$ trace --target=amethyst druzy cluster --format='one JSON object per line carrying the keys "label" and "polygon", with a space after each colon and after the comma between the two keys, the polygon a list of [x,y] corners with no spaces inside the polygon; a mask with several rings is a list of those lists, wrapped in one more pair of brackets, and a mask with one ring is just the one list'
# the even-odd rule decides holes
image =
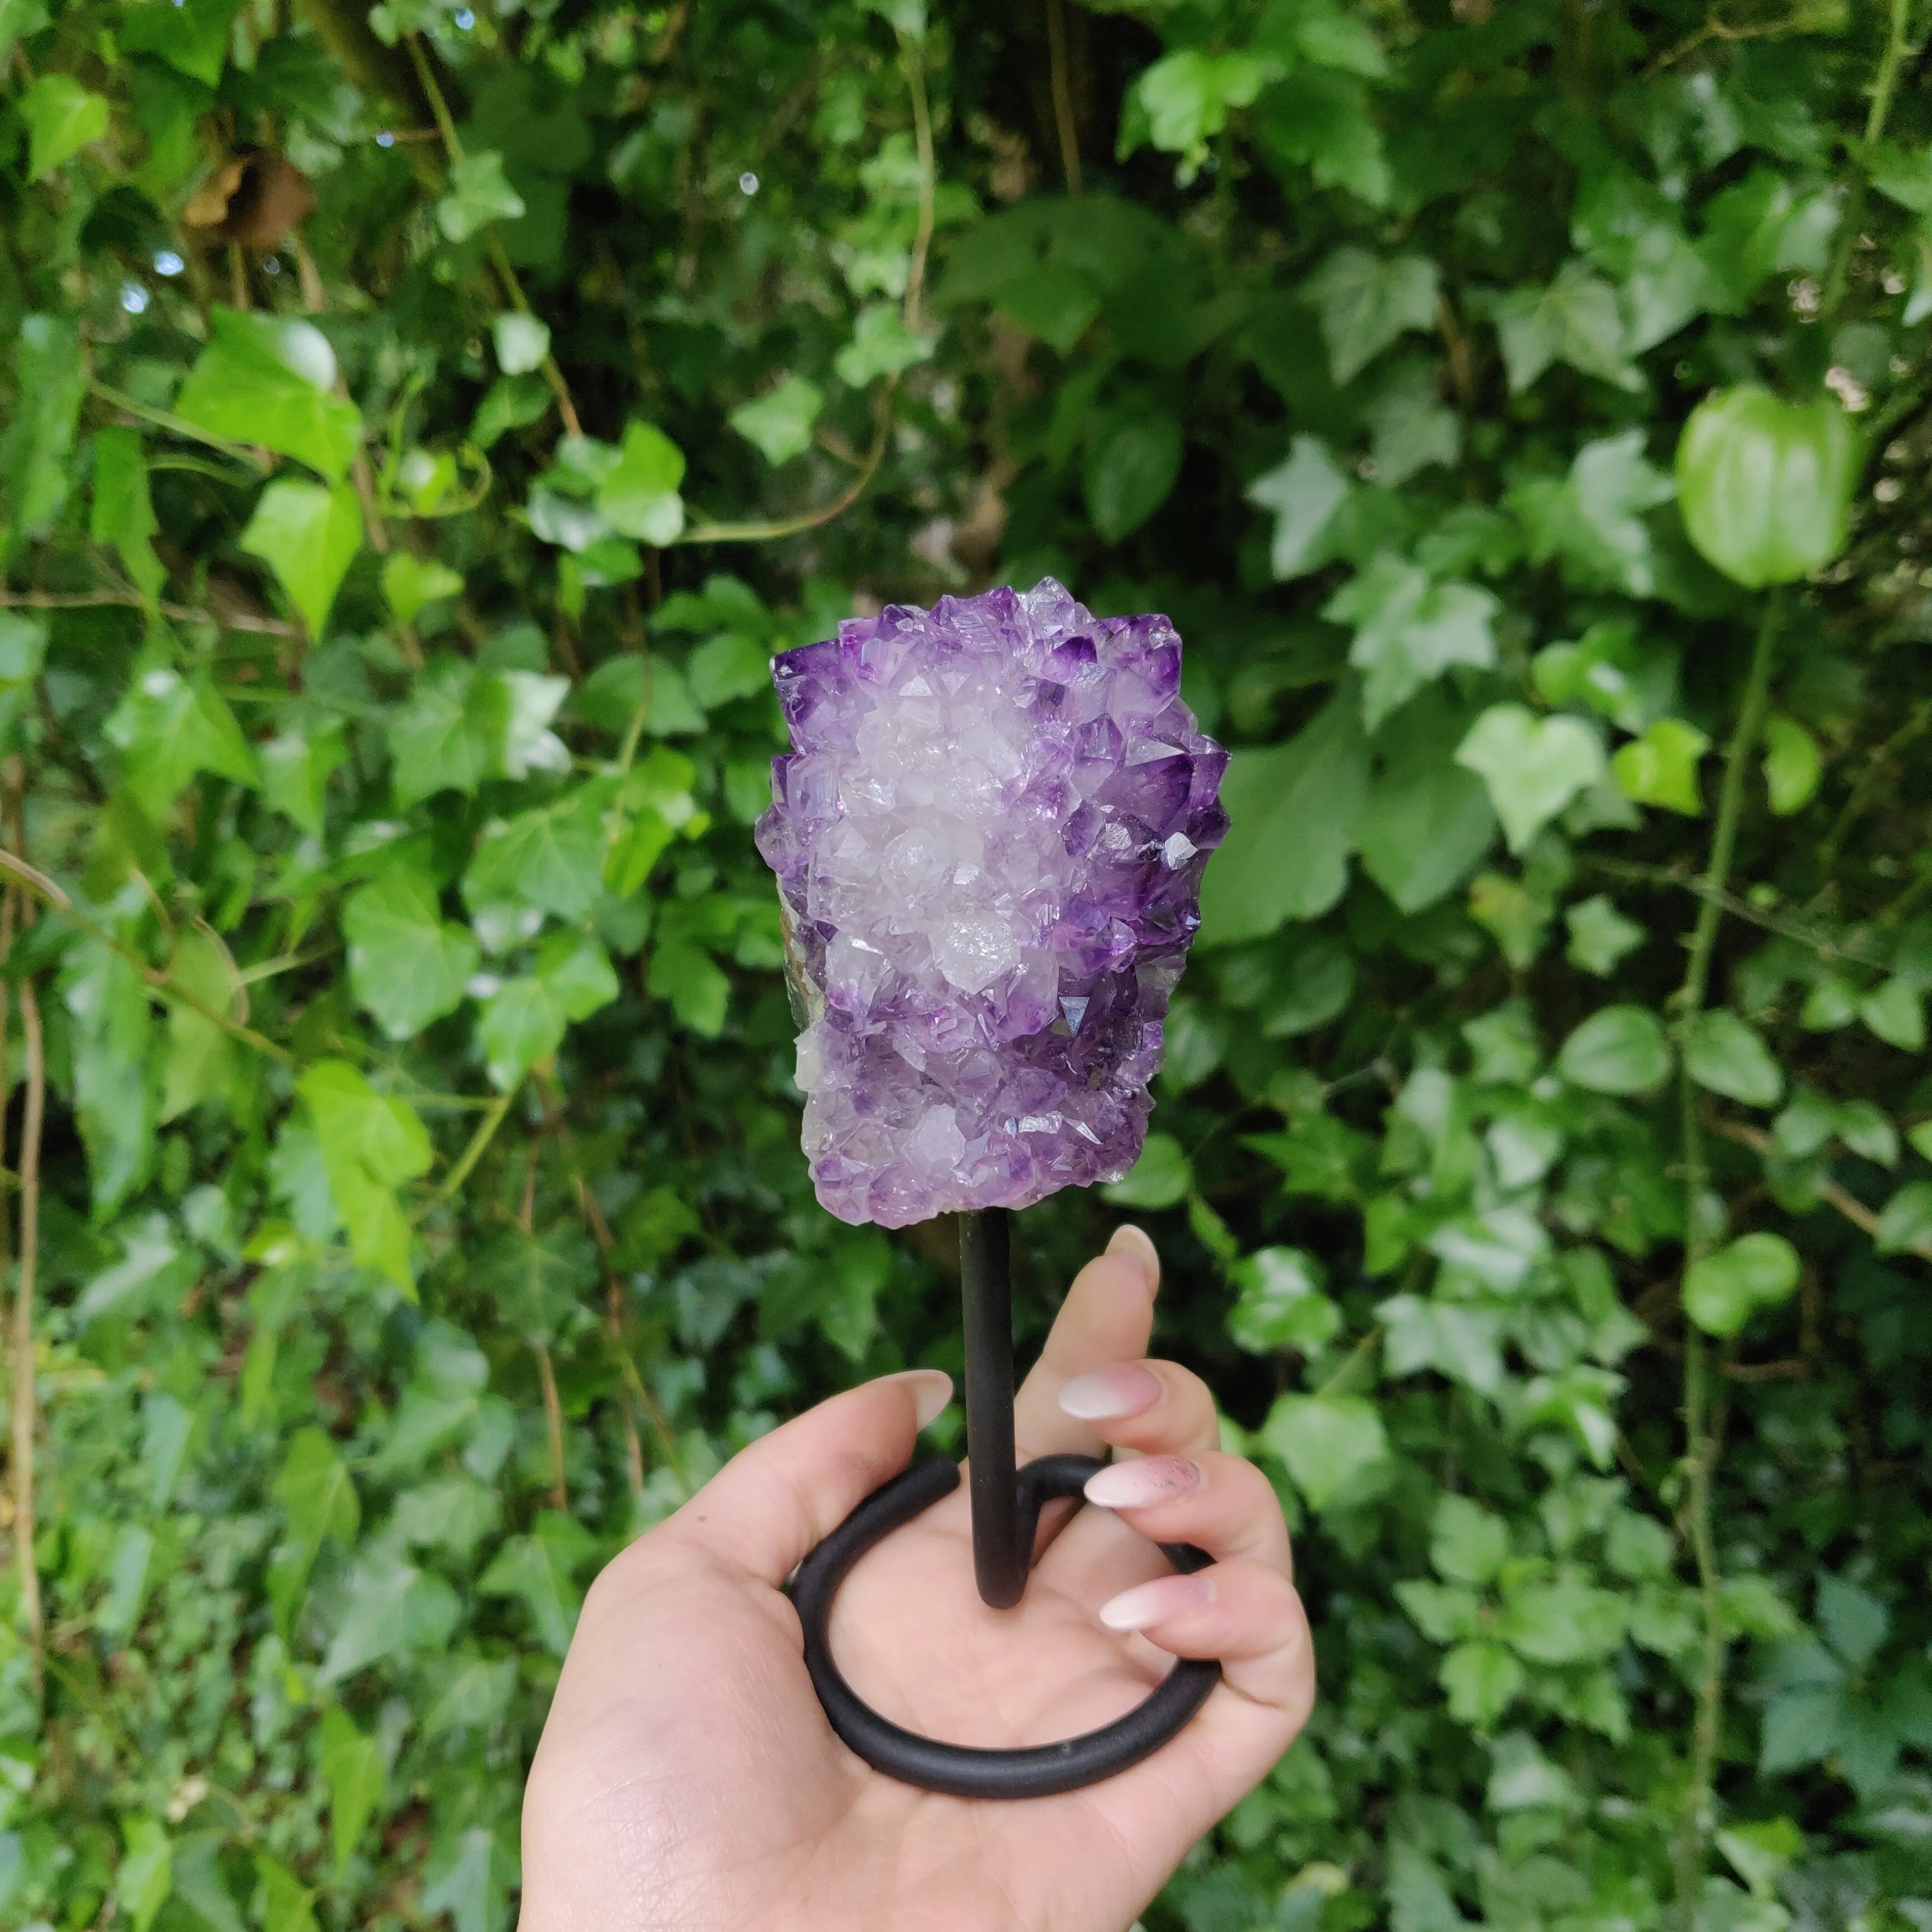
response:
{"label": "amethyst druzy cluster", "polygon": [[1169,998],[1197,926],[1200,875],[1227,822],[1216,797],[1227,758],[1178,696],[1181,640],[1162,616],[1097,620],[1050,579],[1024,595],[1005,589],[843,623],[837,638],[781,654],[772,668],[795,751],[773,761],[774,803],[758,825],[758,846],[778,877],[801,1023],[797,1078],[807,1097],[803,1139],[820,1202],[843,1220],[902,1226],[946,1210],[1025,1206],[1064,1186],[1118,1178],[1139,1156]]}

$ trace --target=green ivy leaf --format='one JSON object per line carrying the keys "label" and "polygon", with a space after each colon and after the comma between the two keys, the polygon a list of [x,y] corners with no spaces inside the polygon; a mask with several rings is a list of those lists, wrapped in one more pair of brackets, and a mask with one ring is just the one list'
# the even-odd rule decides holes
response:
{"label": "green ivy leaf", "polygon": [[1780,715],[1767,718],[1764,728],[1766,751],[1762,765],[1771,811],[1778,816],[1790,816],[1802,809],[1815,794],[1822,776],[1822,755],[1816,739],[1802,724]]}
{"label": "green ivy leaf", "polygon": [[1280,1460],[1311,1506],[1319,1510],[1356,1487],[1388,1461],[1390,1452],[1386,1432],[1374,1402],[1360,1396],[1288,1395],[1277,1399],[1259,1435],[1265,1447]]}
{"label": "green ivy leaf", "polygon": [[1634,626],[1627,621],[1612,620],[1591,625],[1577,640],[1554,643],[1538,652],[1531,668],[1538,692],[1550,706],[1584,704],[1634,735],[1668,710],[1676,694],[1676,654],[1640,637]]}
{"label": "green ivy leaf", "polygon": [[486,392],[470,423],[468,440],[479,451],[488,452],[502,436],[514,430],[530,427],[544,418],[553,405],[553,394],[546,382],[538,375],[501,376]]}
{"label": "green ivy leaf", "polygon": [[124,1851],[114,1880],[114,1898],[120,1914],[126,1917],[132,1932],[148,1932],[173,1889],[172,1847],[168,1834],[160,1820],[137,1815],[125,1820],[123,1826]]}
{"label": "green ivy leaf", "polygon": [[1347,882],[1347,864],[1366,803],[1369,769],[1357,701],[1346,692],[1331,700],[1293,741],[1269,750],[1235,752],[1222,784],[1221,798],[1232,821],[1229,832],[1203,883],[1202,944],[1216,946],[1267,936],[1288,920],[1318,918],[1340,899]]}
{"label": "green ivy leaf", "polygon": [[1874,1236],[1874,1244],[1879,1252],[1932,1252],[1932,1182],[1913,1181],[1899,1189],[1886,1204]]}
{"label": "green ivy leaf", "polygon": [[1637,1006],[1619,1004],[1601,1009],[1574,1028],[1558,1052],[1557,1068],[1569,1083],[1594,1092],[1622,1095],[1645,1094],[1660,1085],[1671,1069],[1671,1052],[1660,1023],[1653,1012]]}
{"label": "green ivy leaf", "polygon": [[1622,1643],[1628,1622],[1629,1606],[1618,1594],[1574,1580],[1560,1579],[1546,1582],[1528,1582],[1507,1588],[1500,1634],[1514,1651],[1532,1661],[1550,1665],[1570,1664],[1608,1656]]}
{"label": "green ivy leaf", "polygon": [[435,559],[421,559],[409,551],[398,550],[385,560],[381,574],[382,591],[399,624],[409,625],[428,604],[455,596],[461,593],[466,581],[461,574]]}
{"label": "green ivy leaf", "polygon": [[150,496],[147,471],[139,433],[130,428],[110,425],[96,434],[94,447],[93,502],[88,535],[94,542],[112,544],[131,580],[148,599],[158,597],[166,574],[152,548],[152,538],[158,529]]}
{"label": "green ivy leaf", "polygon": [[1613,286],[1578,261],[1565,265],[1548,287],[1514,289],[1496,302],[1493,313],[1510,388],[1514,394],[1528,388],[1552,364],[1559,362],[1628,391],[1642,388],[1642,378],[1627,359],[1624,318]]}
{"label": "green ivy leaf", "polygon": [[1165,1133],[1149,1134],[1138,1160],[1125,1176],[1102,1188],[1103,1196],[1114,1205],[1155,1211],[1176,1205],[1192,1187],[1192,1173],[1188,1158],[1178,1141]]}
{"label": "green ivy leaf", "polygon": [[550,935],[540,948],[532,972],[508,980],[486,1000],[478,1024],[478,1034],[493,1083],[506,1092],[515,1086],[531,1067],[548,1060],[561,1043],[571,1021],[584,1018],[616,998],[620,988],[608,956],[598,942],[582,934],[562,933]]}
{"label": "green ivy leaf", "polygon": [[1298,435],[1292,442],[1289,456],[1281,465],[1257,478],[1246,488],[1246,500],[1276,514],[1276,526],[1269,554],[1274,578],[1282,581],[1310,573],[1331,560],[1331,536],[1351,486],[1324,442],[1312,436]]}
{"label": "green ivy leaf", "polygon": [[660,944],[653,951],[650,968],[650,988],[653,994],[668,1001],[680,1023],[705,1038],[716,1038],[722,1031],[730,988],[728,978],[700,947],[682,940]]}
{"label": "green ivy leaf", "polygon": [[473,794],[485,777],[523,778],[531,769],[554,772],[568,768],[568,752],[548,728],[569,686],[567,680],[526,670],[482,671],[462,658],[439,655],[418,674],[410,700],[392,714],[388,730],[396,802],[404,808],[447,788]]}
{"label": "green ivy leaf", "polygon": [[68,464],[88,374],[76,325],[68,318],[28,314],[21,321],[14,352],[15,392],[4,438],[0,440],[0,515],[14,534],[36,538],[45,534],[70,494]]}
{"label": "green ivy leaf", "polygon": [[1117,416],[1097,436],[1088,456],[1083,476],[1084,499],[1096,532],[1108,542],[1117,542],[1141,526],[1169,496],[1179,473],[1184,440],[1180,422],[1164,412],[1136,411]]}
{"label": "green ivy leaf", "polygon": [[1624,794],[1638,802],[1658,806],[1693,817],[1702,815],[1703,804],[1698,781],[1698,766],[1710,742],[1706,735],[1679,718],[1663,718],[1649,724],[1639,737],[1619,748],[1611,759],[1611,770]]}
{"label": "green ivy leaf", "polygon": [[1796,1250],[1781,1237],[1766,1232],[1744,1235],[1694,1264],[1684,1276],[1683,1300],[1686,1314],[1706,1333],[1724,1337],[1737,1334],[1756,1308],[1780,1304],[1796,1291],[1802,1268]]}
{"label": "green ivy leaf", "polygon": [[396,1186],[427,1172],[432,1158],[429,1138],[412,1108],[400,1099],[378,1094],[361,1072],[344,1060],[325,1059],[298,1077],[296,1089],[314,1119],[332,1195],[350,1233],[351,1251],[357,1262],[377,1269],[413,1298],[414,1285],[410,1264],[410,1228],[395,1198]]}
{"label": "green ivy leaf", "polygon": [[332,1843],[336,1873],[342,1874],[384,1793],[386,1780],[380,1738],[373,1734],[364,1734],[340,1706],[332,1705],[323,1714],[320,1766],[329,1796]]}
{"label": "green ivy leaf", "polygon": [[1816,1606],[1817,1618],[1833,1651],[1852,1670],[1863,1670],[1878,1652],[1889,1633],[1892,1618],[1883,1601],[1844,1579],[1828,1574],[1820,1577]]}
{"label": "green ivy leaf", "polygon": [[1434,365],[1415,358],[1402,362],[1385,382],[1368,412],[1372,431],[1370,452],[1376,484],[1382,489],[1395,490],[1422,470],[1438,464],[1454,465],[1460,456],[1462,444],[1461,417],[1438,400],[1438,371]]}
{"label": "green ivy leaf", "polygon": [[104,945],[90,940],[71,950],[59,980],[62,1000],[73,1022],[73,1079],[78,1124],[87,1154],[95,1212],[104,1217],[114,1211],[149,1172],[153,1159],[157,1096],[149,1078],[153,1025],[148,986],[136,967]]}
{"label": "green ivy leaf", "polygon": [[597,1258],[589,1235],[574,1223],[564,1223],[539,1235],[518,1228],[506,1229],[494,1236],[476,1260],[476,1284],[501,1311],[508,1322],[532,1346],[548,1346],[556,1341],[578,1308],[580,1298],[597,1284]]}
{"label": "green ivy leaf", "polygon": [[930,338],[914,335],[907,328],[897,307],[888,303],[872,303],[859,314],[850,341],[834,357],[833,369],[840,380],[854,388],[865,388],[883,376],[893,375],[930,358],[934,346]]}
{"label": "green ivy leaf", "polygon": [[1411,914],[1438,902],[1464,879],[1491,845],[1497,826],[1486,787],[1475,775],[1453,759],[1453,748],[1459,734],[1456,715],[1420,697],[1389,721],[1376,741],[1378,763],[1358,834],[1363,868],[1400,909]]}
{"label": "green ivy leaf", "polygon": [[203,676],[189,680],[164,662],[137,671],[135,680],[105,723],[105,734],[124,756],[123,782],[152,818],[164,817],[184,785],[196,772],[206,771],[247,785],[258,782],[255,758],[226,703]]}
{"label": "green ivy leaf", "polygon": [[1480,1586],[1493,1580],[1502,1570],[1510,1551],[1508,1522],[1466,1497],[1445,1493],[1437,1503],[1432,1520],[1430,1550],[1432,1563],[1439,1574],[1453,1582]]}
{"label": "green ivy leaf", "polygon": [[470,151],[454,163],[449,171],[448,192],[434,208],[437,225],[450,242],[463,243],[495,221],[515,221],[526,214],[526,204],[506,176],[502,154],[486,149]]}
{"label": "green ivy leaf", "polygon": [[287,1513],[287,1532],[271,1557],[266,1580],[274,1627],[285,1639],[291,1630],[315,1561],[325,1541],[332,1540],[346,1551],[352,1546],[360,1522],[359,1502],[350,1472],[329,1436],[311,1425],[299,1430],[292,1438],[272,1493]]}
{"label": "green ivy leaf", "polygon": [[1684,1046],[1684,1066],[1693,1080],[1706,1089],[1751,1106],[1767,1107],[1776,1105],[1784,1093],[1784,1077],[1763,1039],[1747,1023],[1729,1010],[1718,1009],[1696,1015]]}
{"label": "green ivy leaf", "polygon": [[1565,916],[1570,936],[1565,956],[1571,963],[1598,977],[1611,977],[1623,958],[1642,944],[1646,936],[1644,928],[1623,916],[1606,896],[1600,893],[1569,908]]}
{"label": "green ivy leaf", "polygon": [[1524,1686],[1525,1674],[1520,1663],[1502,1646],[1485,1640],[1460,1643],[1444,1658],[1438,1677],[1448,1699],[1450,1715],[1458,1722],[1484,1732],[1493,1730]]}
{"label": "green ivy leaf", "polygon": [[1364,673],[1363,705],[1365,725],[1371,732],[1419,689],[1455,664],[1487,669],[1496,662],[1493,621],[1502,606],[1492,594],[1463,583],[1432,583],[1426,572],[1393,554],[1384,551],[1324,605],[1323,616],[1354,627],[1349,661]]}
{"label": "green ivy leaf", "polygon": [[823,393],[818,386],[801,376],[789,374],[765,395],[732,410],[728,418],[733,429],[755,446],[767,461],[776,467],[802,454],[811,446],[814,428],[824,404]]}
{"label": "green ivy leaf", "polygon": [[[167,1020],[169,1042],[159,1119],[166,1123],[205,1101],[227,1102],[238,1071],[237,1046],[227,1031],[200,1012],[178,1004],[170,1005]],[[198,926],[178,934],[171,974],[174,982],[218,1013],[230,1014],[238,989],[233,965],[225,950],[212,934]]]}
{"label": "green ivy leaf", "polygon": [[422,1906],[425,1913],[448,1912],[454,1932],[500,1932],[508,1908],[509,1892],[516,1882],[517,1863],[513,1846],[501,1832],[483,1826],[472,1826],[438,1840],[424,1865]]}
{"label": "green ivy leaf", "polygon": [[1238,1346],[1254,1354],[1267,1354],[1286,1348],[1311,1354],[1331,1340],[1341,1325],[1341,1312],[1324,1289],[1324,1274],[1320,1262],[1304,1250],[1271,1246],[1237,1262],[1230,1274],[1239,1293],[1228,1320],[1228,1334]]}
{"label": "green ivy leaf", "polygon": [[29,140],[28,172],[35,181],[45,179],[66,161],[107,132],[110,104],[105,97],[88,90],[68,75],[52,73],[36,79],[20,98],[20,112],[27,127]]}
{"label": "green ivy leaf", "polygon": [[212,312],[212,333],[176,399],[175,414],[229,441],[260,446],[308,464],[332,484],[340,482],[356,453],[362,434],[361,416],[352,403],[332,393],[338,370],[334,352],[320,331],[306,322],[217,307]]}
{"label": "green ivy leaf", "polygon": [[1917,1053],[1924,1047],[1927,1037],[1923,995],[1919,988],[1903,974],[1887,980],[1877,990],[1859,1002],[1858,1015],[1873,1035],[1903,1052]]}
{"label": "green ivy leaf", "polygon": [[1498,1323],[1493,1313],[1411,1294],[1399,1294],[1377,1304],[1376,1314],[1385,1331],[1385,1365],[1391,1376],[1406,1375],[1430,1369],[1484,1394],[1495,1396],[1502,1387],[1504,1375]]}
{"label": "green ivy leaf", "polygon": [[1512,852],[1522,852],[1542,827],[1575,796],[1594,783],[1604,770],[1601,746],[1592,731],[1579,720],[1560,716],[1539,719],[1524,706],[1506,702],[1491,706],[1475,722],[1456,752],[1456,760],[1484,779]]}
{"label": "green ivy leaf", "polygon": [[512,1597],[523,1604],[542,1645],[560,1659],[566,1651],[583,1595],[572,1579],[596,1547],[594,1539],[574,1519],[552,1510],[539,1516],[532,1534],[509,1539],[475,1586],[482,1594]]}
{"label": "green ivy leaf", "polygon": [[738,698],[770,694],[772,662],[766,646],[754,638],[736,632],[727,632],[706,641],[692,652],[684,673],[690,697],[706,712]]}
{"label": "green ivy leaf", "polygon": [[663,433],[649,424],[634,422],[628,425],[616,462],[604,475],[597,489],[598,511],[613,530],[658,548],[675,542],[685,526],[685,511],[679,490],[686,469],[685,456]]}
{"label": "green ivy leaf", "polygon": [[513,310],[500,313],[492,322],[492,339],[500,368],[506,376],[516,377],[539,369],[550,352],[550,332],[547,325],[528,313]]}
{"label": "green ivy leaf", "polygon": [[1168,56],[1142,73],[1132,90],[1145,118],[1148,137],[1156,148],[1173,154],[1191,154],[1226,125],[1229,108],[1250,105],[1259,93],[1267,70],[1256,56],[1242,51],[1216,54],[1190,48]]}
{"label": "green ivy leaf", "polygon": [[1532,560],[1559,560],[1566,581],[1580,590],[1617,590],[1640,598],[1656,594],[1657,578],[1646,514],[1672,498],[1676,490],[1670,476],[1651,465],[1646,455],[1646,432],[1636,428],[1586,443],[1574,458],[1566,478],[1534,478],[1512,489],[1508,499],[1528,532]]}
{"label": "green ivy leaf", "polygon": [[179,4],[142,5],[126,9],[117,21],[117,35],[124,52],[153,54],[182,74],[212,88],[219,86],[226,63],[232,22],[238,8],[238,0],[179,0]]}
{"label": "green ivy leaf", "polygon": [[334,1684],[398,1652],[433,1651],[445,1642],[461,1616],[461,1606],[448,1582],[404,1562],[392,1551],[373,1551],[352,1567],[343,1591],[341,1613],[314,1680],[320,1688]]}
{"label": "green ivy leaf", "polygon": [[327,490],[317,484],[284,480],[271,483],[264,491],[240,540],[242,548],[268,562],[313,637],[321,636],[341,580],[362,547],[363,523],[355,489],[346,483]]}
{"label": "green ivy leaf", "polygon": [[460,1004],[480,958],[477,944],[466,929],[442,921],[433,885],[418,873],[396,868],[349,896],[342,909],[350,982],[356,997],[392,1040],[412,1038]]}
{"label": "green ivy leaf", "polygon": [[568,922],[580,920],[589,912],[600,890],[606,839],[604,817],[614,801],[614,782],[596,778],[578,785],[550,802],[487,826],[464,879],[464,894],[472,908],[502,903],[534,907]]}
{"label": "green ivy leaf", "polygon": [[256,1904],[263,1932],[320,1932],[313,1908],[314,1892],[279,1861],[265,1852],[256,1852],[252,1861],[257,1884]]}
{"label": "green ivy leaf", "polygon": [[1347,383],[1405,331],[1432,331],[1436,326],[1438,278],[1435,263],[1417,254],[1382,258],[1352,244],[1334,252],[1304,285],[1304,292],[1316,307],[1328,354],[1332,376],[1337,386]]}

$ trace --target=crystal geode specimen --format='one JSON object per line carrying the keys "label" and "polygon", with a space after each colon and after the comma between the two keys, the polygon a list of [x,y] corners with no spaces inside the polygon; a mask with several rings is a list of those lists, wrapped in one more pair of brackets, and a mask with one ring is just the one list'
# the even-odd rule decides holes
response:
{"label": "crystal geode specimen", "polygon": [[773,760],[773,803],[757,826],[758,847],[778,877],[800,1022],[797,1082],[807,1096],[802,1138],[820,1202],[843,1220],[902,1226],[946,1210],[1026,1206],[1063,1187],[1118,1178],[1140,1154],[1169,998],[1198,924],[1200,876],[1228,821],[1216,798],[1227,758],[1180,698],[1180,640],[1163,616],[1096,620],[1050,578],[1024,595],[1006,589],[842,623],[837,638],[782,653],[772,669],[795,751]]}

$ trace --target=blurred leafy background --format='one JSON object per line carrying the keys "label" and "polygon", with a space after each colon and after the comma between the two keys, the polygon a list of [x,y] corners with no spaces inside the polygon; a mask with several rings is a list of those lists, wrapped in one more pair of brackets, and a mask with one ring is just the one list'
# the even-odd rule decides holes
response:
{"label": "blurred leafy background", "polygon": [[[0,497],[9,1610],[0,1635],[0,1923],[163,1932],[507,1926],[521,1778],[587,1577],[749,1437],[837,1386],[958,1352],[945,1231],[848,1229],[816,1209],[803,1174],[774,893],[749,838],[782,734],[766,659],[856,610],[1056,573],[1101,612],[1164,608],[1186,636],[1191,700],[1235,752],[1200,947],[1175,1009],[1148,1155],[1108,1199],[1061,1196],[1020,1223],[1022,1347],[1120,1214],[1143,1220],[1168,1258],[1160,1346],[1201,1368],[1294,1518],[1324,1693],[1309,1733],[1150,1909],[1149,1931],[1932,1932],[1932,1130],[1928,330],[1932,316],[1932,135],[1917,0],[971,0],[624,4],[619,0],[0,0]],[[1808,407],[1759,446],[1794,464],[1754,538],[1748,477],[1673,472],[1682,423],[1708,392],[1756,382]],[[1834,448],[1856,490],[1848,539],[1801,472]]]}

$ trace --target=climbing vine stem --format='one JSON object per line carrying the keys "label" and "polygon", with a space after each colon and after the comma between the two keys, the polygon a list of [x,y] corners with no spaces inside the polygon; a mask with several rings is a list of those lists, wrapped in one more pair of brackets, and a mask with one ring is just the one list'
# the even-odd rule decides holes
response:
{"label": "climbing vine stem", "polygon": [[[1677,1850],[1677,1891],[1684,1932],[1695,1932],[1697,1900],[1712,1819],[1712,1787],[1724,1694],[1724,1640],[1719,1571],[1712,1529],[1712,1491],[1717,1450],[1708,1345],[1687,1318],[1684,1387],[1685,1446],[1682,1518],[1696,1570],[1702,1626],[1691,1770]],[[1685,1209],[1684,1265],[1687,1274],[1707,1251],[1711,1243],[1704,1204],[1706,1177],[1696,1085],[1689,1071],[1689,1048],[1707,997],[1714,947],[1733,860],[1748,765],[1761,734],[1784,594],[1774,589],[1765,602],[1734,729],[1727,749],[1699,914],[1692,932],[1685,977],[1678,994],[1679,1082]]]}

